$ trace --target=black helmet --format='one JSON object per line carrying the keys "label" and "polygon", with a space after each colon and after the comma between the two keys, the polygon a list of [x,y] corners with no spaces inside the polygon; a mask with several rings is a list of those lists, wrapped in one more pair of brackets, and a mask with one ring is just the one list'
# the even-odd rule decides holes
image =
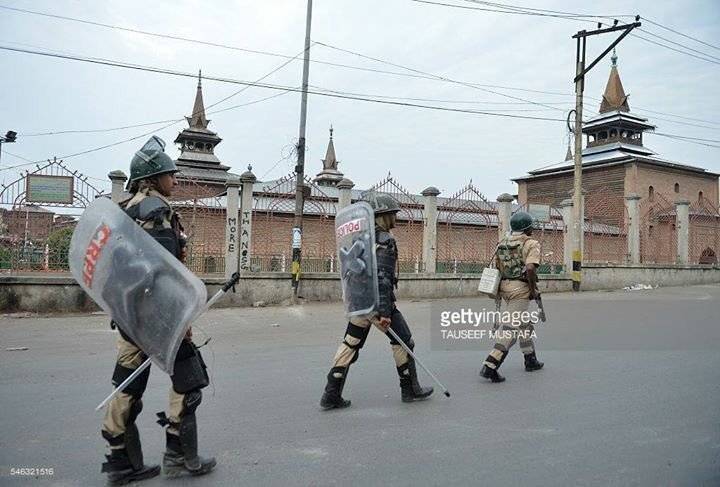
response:
{"label": "black helmet", "polygon": [[533,217],[528,213],[524,211],[518,211],[511,216],[510,222],[510,226],[512,231],[520,232],[528,229],[529,228],[533,227]]}
{"label": "black helmet", "polygon": [[375,216],[390,213],[396,213],[400,211],[400,208],[396,200],[389,195],[385,194],[378,194],[374,193],[369,196],[369,202],[374,211]]}
{"label": "black helmet", "polygon": [[165,142],[160,138],[156,136],[152,136],[139,151],[136,152],[131,162],[130,169],[130,177],[128,183],[128,188],[133,182],[170,172],[174,173],[178,171],[174,161],[164,152]]}

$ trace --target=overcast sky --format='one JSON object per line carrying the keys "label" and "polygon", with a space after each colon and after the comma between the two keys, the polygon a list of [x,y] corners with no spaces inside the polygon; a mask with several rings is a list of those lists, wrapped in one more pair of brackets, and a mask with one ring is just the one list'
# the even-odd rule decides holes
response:
{"label": "overcast sky", "polygon": [[[312,40],[461,81],[562,93],[557,95],[493,88],[495,92],[555,106],[554,110],[457,84],[348,69],[314,63],[310,67],[310,84],[332,90],[372,95],[439,100],[413,103],[504,112],[516,115],[563,119],[574,105],[573,87],[575,44],[570,35],[595,25],[581,21],[467,10],[400,0],[314,0]],[[308,109],[306,172],[313,176],[321,170],[328,139],[328,126],[333,123],[340,170],[363,189],[392,173],[403,186],[416,193],[433,184],[448,197],[471,179],[489,199],[517,189],[509,180],[532,169],[561,161],[566,152],[567,130],[564,122],[520,119],[402,107],[310,95]],[[22,134],[64,130],[103,129],[182,117],[191,113],[196,83],[191,79],[17,53],[0,51],[0,133],[12,128],[20,134],[17,143],[3,145],[2,167],[24,163],[7,152],[33,160],[70,154],[137,136],[163,125],[100,133],[26,137]],[[296,55],[303,50],[306,5],[304,0],[204,0],[142,1],[0,0],[0,4],[257,50]],[[39,48],[133,63],[248,81],[257,80],[286,61],[280,58],[153,37],[0,9],[0,45]],[[646,113],[660,132],[714,140],[720,139],[720,66],[628,36],[618,48],[620,74],[634,114],[647,109],[704,121]],[[215,154],[238,174],[251,162],[256,176],[271,179],[292,172],[292,160],[280,161],[298,137],[300,93],[289,93],[251,105],[208,116],[211,128],[223,138]],[[588,2],[516,0],[520,5],[598,15],[638,14],[711,44],[720,45],[720,1],[622,1]],[[644,143],[664,158],[720,172],[720,149],[649,135]],[[131,156],[144,142],[144,138],[67,160],[68,166],[103,180],[111,169],[127,170]],[[398,72],[402,70],[315,44],[311,50],[312,59]],[[610,69],[609,56],[590,72],[586,85],[587,107],[596,112]],[[284,86],[300,86],[302,63],[298,59],[264,80]],[[237,91],[241,86],[207,80],[203,84],[206,107]],[[646,30],[720,59],[720,51],[646,23]],[[272,96],[276,91],[253,87],[215,107],[220,109]],[[156,132],[167,141],[170,155],[178,157],[172,142],[185,122]],[[591,58],[612,41],[615,33],[588,39]],[[0,170],[0,182],[7,184],[18,177],[17,170]],[[473,6],[461,0],[446,0],[451,3]]]}

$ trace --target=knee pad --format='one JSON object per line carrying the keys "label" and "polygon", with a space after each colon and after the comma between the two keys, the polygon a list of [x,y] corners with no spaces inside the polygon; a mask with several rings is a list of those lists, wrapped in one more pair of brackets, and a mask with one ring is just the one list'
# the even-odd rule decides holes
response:
{"label": "knee pad", "polygon": [[[342,341],[346,346],[354,351],[354,355],[349,364],[353,364],[359,358],[359,352],[363,347],[367,338],[369,330],[369,327],[364,328],[349,322],[346,331],[346,338]],[[359,340],[357,344],[351,344],[347,339],[348,336]]]}
{"label": "knee pad", "polygon": [[202,401],[202,392],[198,389],[185,394],[183,401],[183,410],[181,416],[185,416],[193,414]]}
{"label": "knee pad", "polygon": [[[137,400],[141,398],[146,388],[150,372],[150,367],[148,367],[123,390],[123,392],[132,396]],[[133,373],[135,369],[125,367],[118,363],[116,363],[112,379],[113,386],[117,387]]]}
{"label": "knee pad", "polygon": [[177,354],[174,366],[174,372],[171,378],[174,390],[180,394],[185,394],[195,390],[201,389],[209,385],[209,378],[206,365],[200,352],[194,344],[184,339]]}
{"label": "knee pad", "polygon": [[127,425],[133,424],[139,415],[143,408],[143,404],[141,399],[137,398],[131,402],[130,410],[127,421]]}

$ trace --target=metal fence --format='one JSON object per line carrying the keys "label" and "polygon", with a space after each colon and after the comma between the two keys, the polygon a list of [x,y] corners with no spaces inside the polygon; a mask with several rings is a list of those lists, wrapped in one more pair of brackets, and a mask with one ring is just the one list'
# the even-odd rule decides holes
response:
{"label": "metal fence", "polygon": [[226,201],[222,191],[215,185],[210,185],[191,178],[184,177],[179,180],[179,184],[173,194],[173,205],[180,218],[186,232],[188,242],[186,264],[188,268],[198,275],[208,275],[225,274],[225,229]]}
{"label": "metal fence", "polygon": [[368,190],[362,193],[362,199],[367,200],[374,193],[386,194],[395,200],[400,208],[400,212],[397,214],[396,225],[392,232],[397,241],[399,254],[399,266],[400,272],[421,272],[425,269],[422,258],[424,206],[421,201],[402,186],[389,173],[388,176],[374,185]]}
{"label": "metal fence", "polygon": [[627,234],[628,214],[622,196],[613,195],[609,190],[601,189],[586,197],[585,208],[583,259],[589,263],[604,263],[623,264],[629,262],[629,257],[627,241]]}
{"label": "metal fence", "polygon": [[694,264],[718,264],[718,252],[720,249],[720,209],[707,199],[703,197],[689,207],[689,263]]}
{"label": "metal fence", "polygon": [[473,184],[470,182],[449,198],[442,198],[438,203],[437,254],[437,261],[436,272],[443,273],[478,273],[489,264],[494,254],[498,241],[498,215],[497,210]]}
{"label": "metal fence", "polygon": [[530,211],[535,217],[535,226],[531,237],[539,242],[541,249],[541,264],[539,267],[538,272],[542,274],[559,274],[564,272],[564,234],[566,230],[566,224],[563,218],[562,212],[556,207],[549,205],[542,205],[542,214],[534,210],[533,205],[522,205],[516,210]]}
{"label": "metal fence", "polygon": [[[292,259],[292,231],[294,223],[296,180],[295,175],[291,174],[263,187],[262,191],[255,194],[253,200],[251,269],[257,271],[276,272],[289,272]],[[336,203],[323,189],[306,177],[304,182],[309,191],[309,196],[305,199],[303,224],[301,272],[335,272],[335,262],[334,216],[336,211]]]}
{"label": "metal fence", "polygon": [[676,213],[675,204],[667,197],[661,193],[655,192],[652,197],[644,198],[640,203],[640,239],[641,263],[672,263],[676,262],[677,248],[676,221]]}
{"label": "metal fence", "polygon": [[89,182],[87,177],[66,167],[61,160],[54,159],[43,165],[38,165],[34,171],[25,171],[19,178],[0,189],[0,273],[53,273],[69,271],[68,255],[71,236],[78,219],[86,207],[102,192]]}

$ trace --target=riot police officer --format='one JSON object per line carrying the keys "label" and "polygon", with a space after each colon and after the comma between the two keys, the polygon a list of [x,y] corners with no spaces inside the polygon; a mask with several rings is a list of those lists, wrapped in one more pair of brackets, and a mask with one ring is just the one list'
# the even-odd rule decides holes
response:
{"label": "riot police officer", "polygon": [[[510,219],[511,233],[502,238],[497,247],[496,264],[501,273],[501,280],[499,290],[499,297],[507,302],[507,311],[519,317],[521,312],[528,318],[527,313],[530,299],[534,299],[537,292],[537,268],[540,263],[540,245],[538,241],[531,238],[533,226],[533,218],[528,212],[518,211]],[[531,336],[534,329],[531,319],[523,319],[517,328],[513,323],[503,323],[496,343],[484,362],[480,375],[494,382],[502,382],[506,379],[497,372],[511,348],[518,340],[524,356],[525,370],[529,372],[541,369],[545,365],[537,360],[533,341]]]}
{"label": "riot police officer", "polygon": [[[207,473],[217,464],[214,458],[204,459],[197,454],[197,427],[195,411],[202,399],[201,389],[208,385],[208,378],[200,352],[192,341],[192,333],[189,329],[177,353],[169,396],[169,412],[158,413],[158,423],[166,428],[167,447],[163,460],[163,470],[169,477],[183,474],[202,475]],[[132,158],[128,188],[132,196],[119,204],[125,212],[171,253],[184,261],[186,241],[178,216],[173,210],[168,200],[177,182],[175,174],[178,170],[174,162],[164,151],[165,142],[154,135]],[[103,437],[109,444],[110,453],[101,467],[111,485],[119,485],[156,476],[160,473],[160,465],[144,465],[139,433],[135,421],[142,410],[142,398],[149,377],[150,367],[108,403],[101,431]],[[147,357],[119,326],[118,355],[112,381],[114,387],[123,382]]]}
{"label": "riot police officer", "polygon": [[[351,318],[347,326],[346,333],[333,359],[333,365],[327,377],[327,384],[321,400],[321,407],[325,410],[348,407],[352,402],[341,397],[350,364],[355,362],[365,342],[372,323],[385,330],[391,327],[410,349],[414,349],[414,344],[410,330],[403,316],[395,305],[396,298],[398,255],[397,242],[390,231],[396,224],[396,215],[400,209],[395,200],[388,195],[380,194],[372,197],[369,202],[374,211],[379,304],[377,314],[371,318]],[[433,392],[433,388],[420,386],[414,361],[394,338],[387,332],[400,381],[402,402],[411,402],[428,398]]]}

